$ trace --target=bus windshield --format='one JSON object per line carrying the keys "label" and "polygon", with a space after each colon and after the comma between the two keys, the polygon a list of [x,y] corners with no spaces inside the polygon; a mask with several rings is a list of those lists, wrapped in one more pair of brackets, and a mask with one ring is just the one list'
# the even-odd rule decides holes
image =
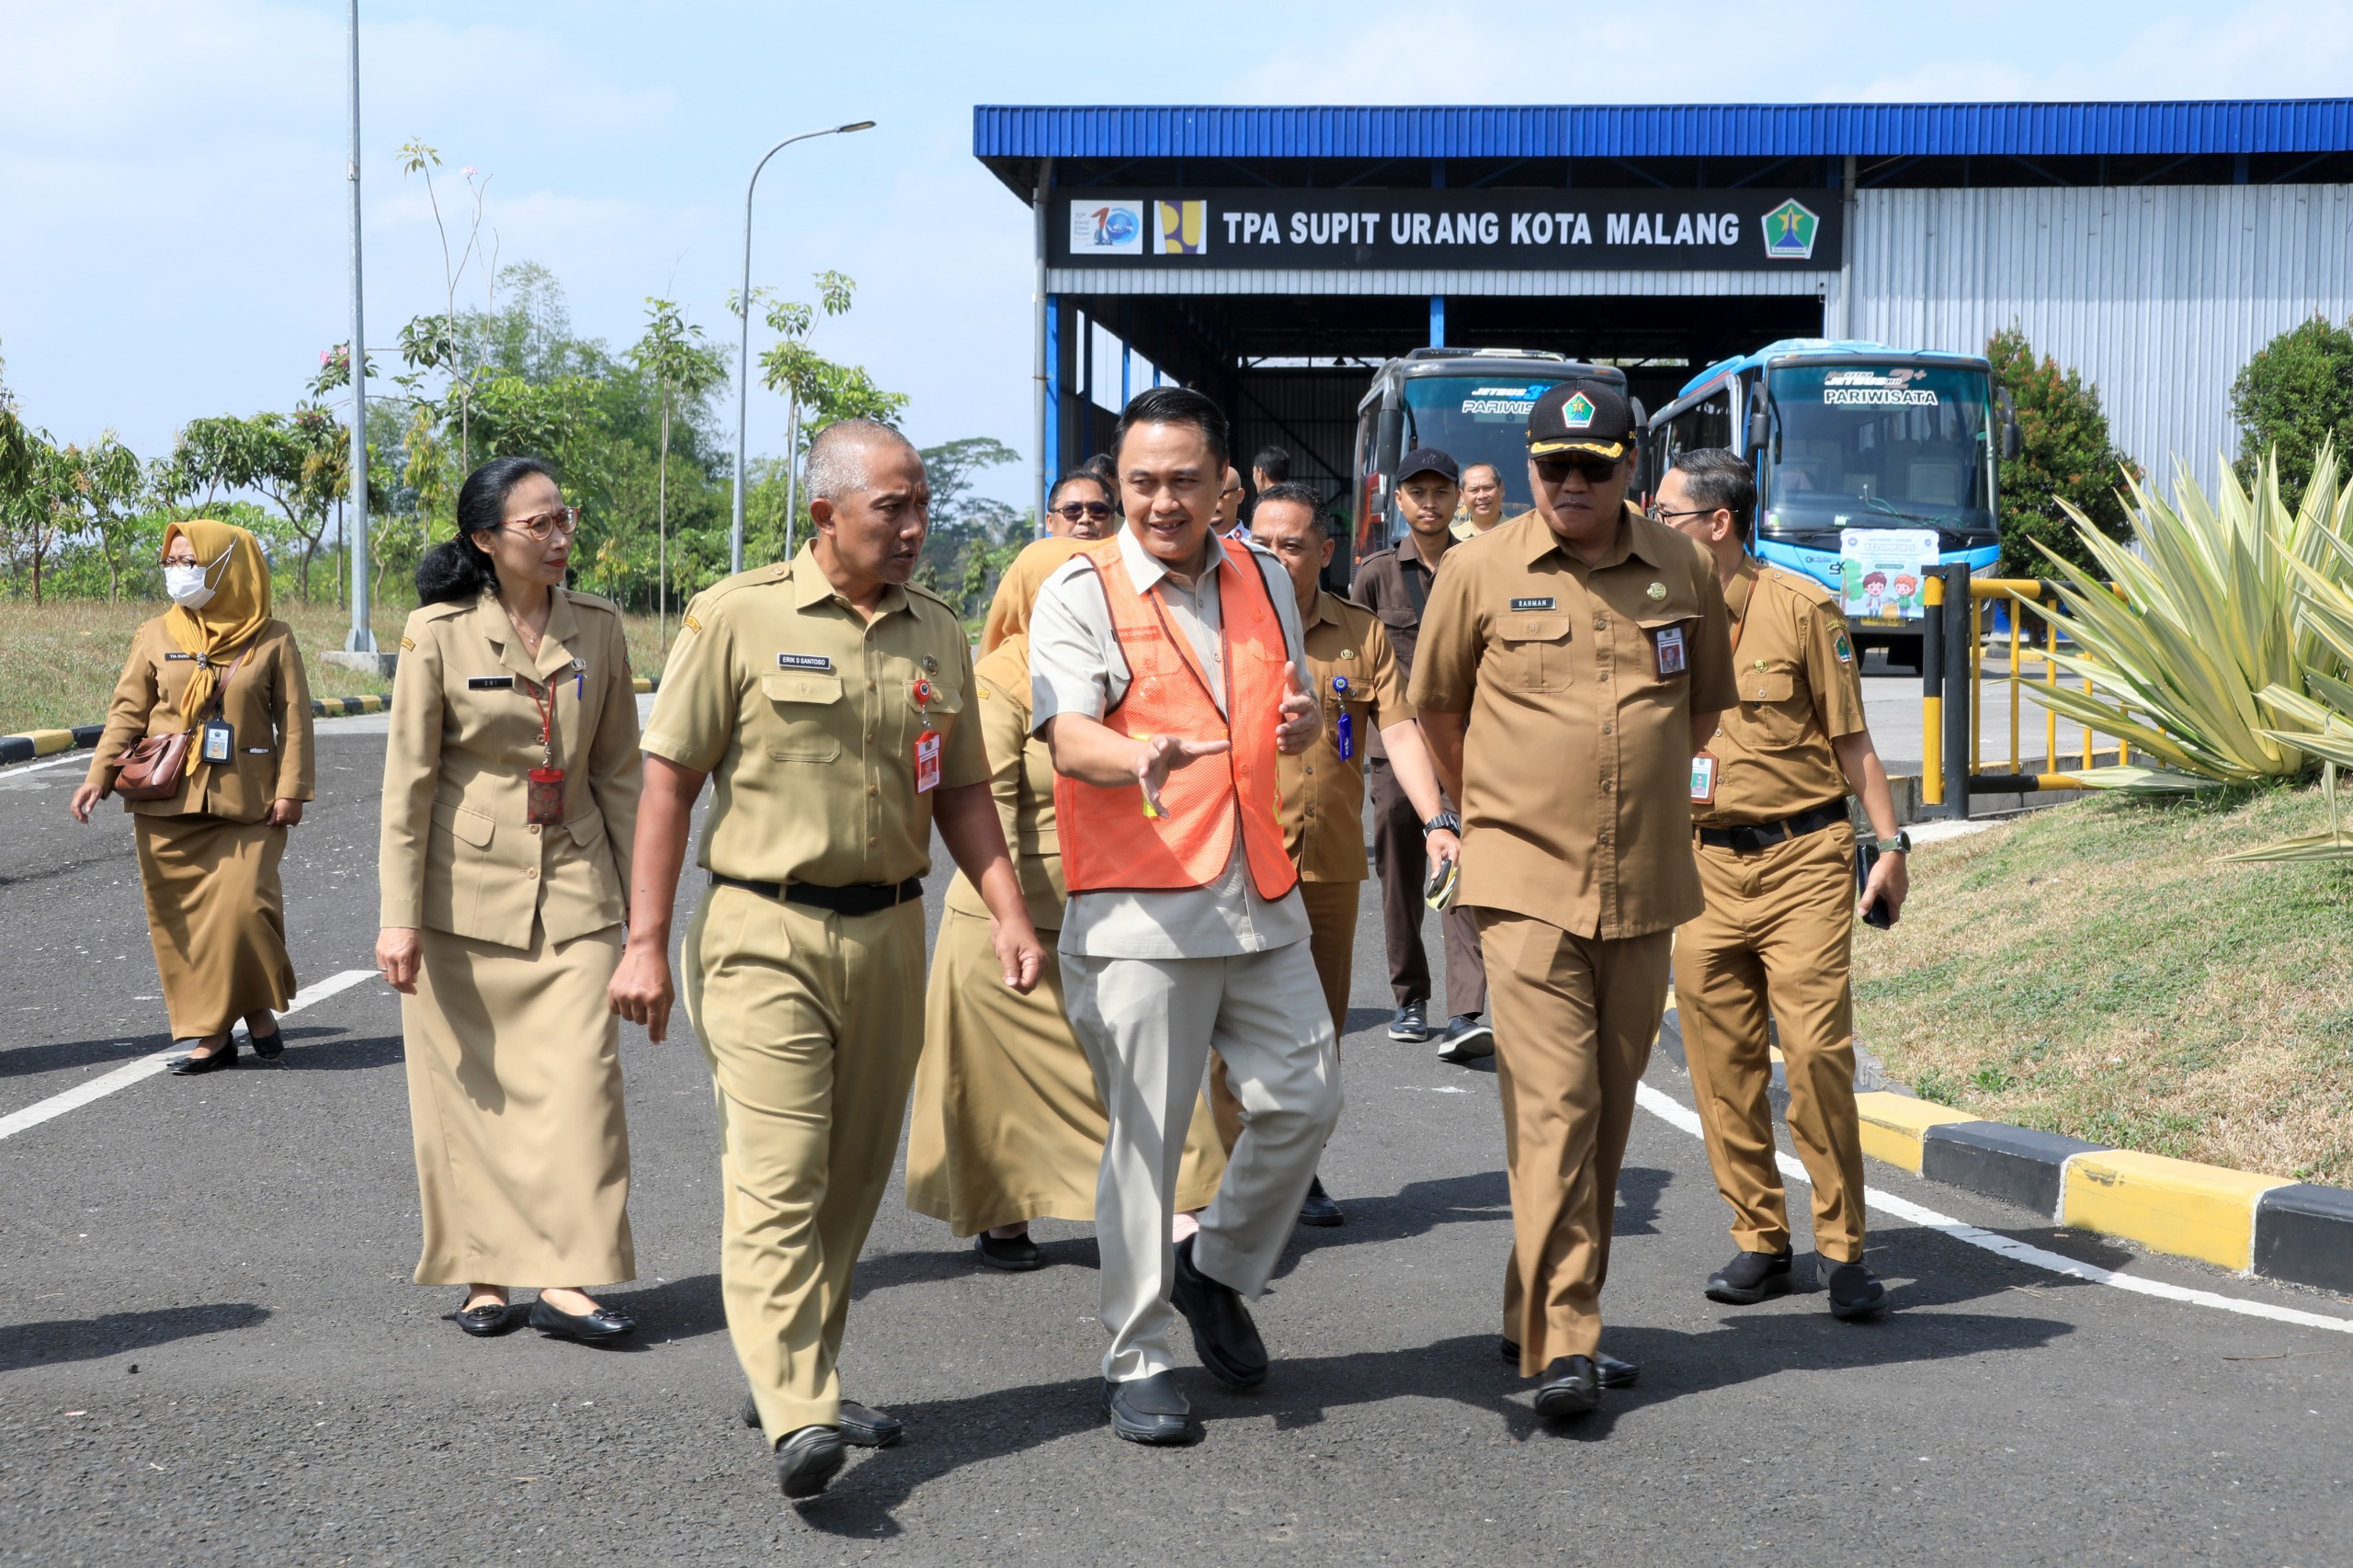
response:
{"label": "bus windshield", "polygon": [[1769,372],[1774,430],[1762,476],[1765,530],[1778,537],[1831,534],[1851,527],[1934,528],[1950,536],[1992,538],[1995,525],[1987,501],[1986,439],[1989,395],[1986,371],[1961,366],[1834,364],[1783,367]]}
{"label": "bus windshield", "polygon": [[[1451,375],[1408,378],[1403,383],[1404,412],[1404,448],[1423,447],[1446,451],[1463,471],[1477,463],[1493,464],[1501,479],[1506,516],[1516,516],[1533,507],[1527,474],[1526,428],[1534,403],[1558,380],[1514,374],[1503,378]],[[1392,506],[1392,540],[1399,516]]]}

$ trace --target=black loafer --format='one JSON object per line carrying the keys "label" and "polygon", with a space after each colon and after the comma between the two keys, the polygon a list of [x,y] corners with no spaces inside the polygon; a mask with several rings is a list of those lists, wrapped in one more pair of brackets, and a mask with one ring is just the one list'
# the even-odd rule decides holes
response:
{"label": "black loafer", "polygon": [[1581,1415],[1593,1410],[1599,1403],[1600,1386],[1594,1360],[1582,1356],[1557,1358],[1547,1368],[1535,1394],[1535,1409],[1541,1417],[1553,1418]]}
{"label": "black loafer", "polygon": [[274,1030],[267,1036],[249,1036],[249,1042],[256,1057],[263,1060],[276,1060],[282,1055],[285,1048],[282,1030]]}
{"label": "black loafer", "polygon": [[487,1337],[505,1334],[517,1325],[517,1318],[508,1303],[495,1302],[471,1309],[461,1308],[455,1315],[455,1321],[461,1331],[472,1336]]}
{"label": "black loafer", "polygon": [[534,1301],[529,1314],[529,1325],[549,1336],[567,1338],[585,1344],[617,1340],[633,1334],[636,1325],[629,1314],[615,1308],[602,1307],[589,1314],[572,1314],[562,1312],[541,1298]]}
{"label": "black loafer", "polygon": [[821,1495],[846,1462],[847,1451],[840,1433],[834,1427],[812,1425],[790,1433],[775,1450],[780,1489],[786,1498],[799,1504]]}
{"label": "black loafer", "polygon": [[[1637,1382],[1640,1373],[1639,1365],[1597,1351],[1593,1358],[1599,1386],[1605,1389],[1631,1387]],[[1501,1358],[1516,1367],[1519,1361],[1521,1352],[1519,1345],[1506,1338],[1498,1341]]]}
{"label": "black loafer", "polygon": [[1252,1388],[1265,1381],[1268,1365],[1267,1352],[1248,1310],[1235,1290],[1198,1271],[1192,1261],[1196,1237],[1188,1237],[1175,1247],[1176,1275],[1172,1301],[1191,1325],[1196,1347],[1204,1366],[1222,1381],[1238,1389]]}
{"label": "black loafer", "polygon": [[233,1067],[237,1058],[237,1047],[233,1035],[224,1040],[221,1046],[206,1056],[199,1057],[192,1053],[175,1059],[169,1063],[167,1071],[174,1075],[196,1075]]}
{"label": "black loafer", "polygon": [[1726,1304],[1755,1305],[1771,1296],[1787,1293],[1792,1287],[1792,1254],[1787,1249],[1774,1255],[1744,1251],[1709,1277],[1703,1291],[1708,1299]]}
{"label": "black loafer", "polygon": [[1143,1378],[1121,1382],[1105,1381],[1100,1399],[1115,1436],[1124,1440],[1150,1446],[1177,1446],[1196,1441],[1201,1434],[1191,1415],[1189,1403],[1177,1387],[1171,1373],[1165,1370]]}
{"label": "black loafer", "polygon": [[[840,1403],[838,1434],[847,1446],[875,1449],[895,1446],[904,1437],[904,1424],[889,1414],[846,1400]],[[740,1414],[744,1426],[756,1429],[762,1425],[756,1401],[747,1393]]]}
{"label": "black loafer", "polygon": [[1337,1227],[1344,1223],[1345,1216],[1340,1208],[1325,1190],[1318,1176],[1313,1179],[1300,1210],[1298,1223],[1319,1227]]}
{"label": "black loafer", "polygon": [[1458,1063],[1491,1056],[1495,1053],[1495,1036],[1491,1027],[1470,1016],[1457,1016],[1449,1019],[1441,1036],[1438,1057],[1443,1062]]}
{"label": "black loafer", "polygon": [[1426,1041],[1430,1034],[1426,1014],[1426,1004],[1419,1002],[1409,1002],[1399,1006],[1388,1028],[1388,1037],[1393,1040],[1415,1043]]}
{"label": "black loafer", "polygon": [[1032,1271],[1044,1267],[1038,1244],[1026,1233],[1009,1238],[993,1238],[983,1230],[975,1238],[976,1251],[980,1262],[985,1266],[1006,1271]]}
{"label": "black loafer", "polygon": [[1885,1308],[1886,1289],[1860,1261],[1851,1263],[1833,1264],[1827,1284],[1830,1310],[1834,1316],[1843,1319],[1855,1319],[1873,1315]]}

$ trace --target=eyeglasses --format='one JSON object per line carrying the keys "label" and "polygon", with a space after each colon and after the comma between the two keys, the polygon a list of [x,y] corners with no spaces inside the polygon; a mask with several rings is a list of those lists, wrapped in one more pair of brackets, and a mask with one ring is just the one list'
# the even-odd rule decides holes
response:
{"label": "eyeglasses", "polygon": [[1547,485],[1556,487],[1565,482],[1572,470],[1583,477],[1588,484],[1602,484],[1615,477],[1620,466],[1618,462],[1597,458],[1549,458],[1537,460],[1535,465],[1539,475]]}
{"label": "eyeglasses", "polygon": [[577,506],[563,506],[550,512],[506,523],[502,526],[508,530],[526,534],[535,541],[545,542],[559,534],[568,538],[577,532],[580,512]]}
{"label": "eyeglasses", "polygon": [[1055,514],[1073,523],[1085,518],[1100,522],[1108,519],[1112,515],[1109,504],[1103,502],[1073,502],[1052,508]]}
{"label": "eyeglasses", "polygon": [[1709,516],[1720,508],[1701,508],[1676,511],[1665,511],[1654,504],[1645,509],[1645,515],[1653,521],[1666,522],[1677,517]]}

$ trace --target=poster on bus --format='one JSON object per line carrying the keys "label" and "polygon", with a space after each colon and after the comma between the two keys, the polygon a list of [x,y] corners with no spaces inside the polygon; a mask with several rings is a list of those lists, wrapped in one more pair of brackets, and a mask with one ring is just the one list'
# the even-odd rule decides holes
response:
{"label": "poster on bus", "polygon": [[1841,597],[1843,612],[1855,619],[1886,621],[1919,619],[1923,612],[1923,585],[1927,570],[1937,564],[1940,538],[1935,530],[1847,528],[1841,531]]}

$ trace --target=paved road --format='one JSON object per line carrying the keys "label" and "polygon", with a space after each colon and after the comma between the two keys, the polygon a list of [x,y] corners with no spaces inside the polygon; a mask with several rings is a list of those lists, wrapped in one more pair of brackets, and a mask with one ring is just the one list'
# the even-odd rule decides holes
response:
{"label": "paved road", "polygon": [[[1180,1374],[1210,1426],[1202,1447],[1154,1452],[1113,1442],[1094,1414],[1093,1246],[1085,1226],[1041,1225],[1052,1267],[1021,1278],[981,1273],[939,1226],[887,1199],[860,1273],[845,1370],[852,1392],[907,1420],[904,1448],[857,1457],[828,1499],[801,1515],[781,1503],[757,1439],[734,1423],[742,1384],[724,1337],[715,1280],[719,1203],[708,1080],[693,1046],[625,1040],[642,1279],[612,1292],[647,1328],[635,1347],[604,1353],[532,1337],[466,1340],[448,1322],[459,1292],[409,1285],[418,1232],[394,998],[371,980],[290,1019],[284,1064],[178,1083],[159,1075],[0,1142],[0,1562],[30,1563],[730,1562],[1699,1562],[2345,1563],[2352,1553],[2353,1338],[2064,1281],[1917,1227],[1882,1221],[1871,1255],[1901,1309],[1878,1324],[1836,1324],[1812,1294],[1743,1312],[1707,1303],[1698,1283],[1731,1250],[1698,1142],[1654,1115],[1639,1116],[1620,1199],[1609,1346],[1644,1364],[1643,1382],[1581,1423],[1548,1428],[1495,1353],[1496,1291],[1508,1239],[1495,1081],[1383,1037],[1384,983],[1361,967],[1346,1051],[1349,1109],[1324,1166],[1348,1225],[1300,1234],[1259,1316],[1278,1365],[1263,1392],[1233,1396],[1191,1368]],[[0,1117],[165,1045],[125,819],[66,823],[72,767],[0,774]],[[306,983],[368,962],[379,735],[331,723],[321,727],[323,802],[295,835],[287,868],[294,958]],[[2063,1252],[2246,1300],[2353,1316],[2353,1305],[2142,1257],[1875,1165],[1874,1184],[1937,1210]],[[1688,1083],[1662,1062],[1651,1084],[1688,1103]]]}

